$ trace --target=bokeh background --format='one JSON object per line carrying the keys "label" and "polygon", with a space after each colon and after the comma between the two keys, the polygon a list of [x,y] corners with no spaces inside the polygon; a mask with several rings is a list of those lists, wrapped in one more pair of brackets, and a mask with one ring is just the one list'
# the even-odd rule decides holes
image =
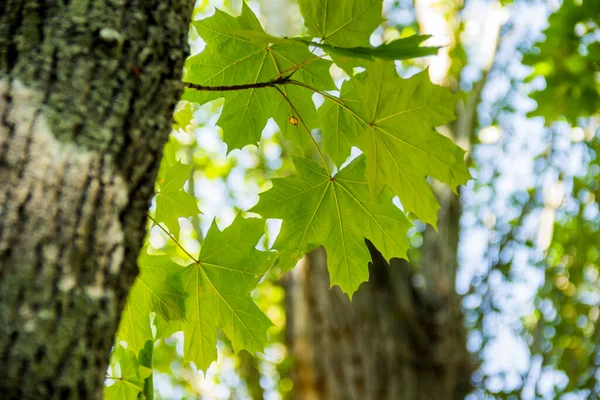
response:
{"label": "bokeh background", "polygon": [[[598,195],[600,169],[598,127],[600,108],[600,0],[535,1],[531,0],[385,0],[384,5],[385,23],[371,36],[372,45],[422,32],[433,35],[426,44],[443,46],[437,56],[397,63],[400,76],[408,77],[428,66],[432,81],[465,93],[460,108],[469,114],[467,133],[455,138],[467,151],[472,180],[460,190],[461,214],[456,290],[461,296],[469,350],[475,370],[471,377],[472,390],[467,399],[597,399],[600,392],[600,244]],[[216,123],[223,102],[219,100],[201,106],[182,102],[177,109],[170,144],[182,162],[194,165],[186,189],[197,198],[202,215],[181,221],[180,243],[189,251],[196,254],[214,217],[221,229],[231,223],[235,215],[256,205],[259,193],[269,188],[271,178],[289,175],[293,170],[286,145],[272,121],[266,126],[259,147],[251,146],[228,153]],[[182,338],[178,335],[157,342],[154,350],[155,388],[159,399],[288,399],[294,397],[293,360],[287,347],[285,292],[279,272],[275,268],[251,295],[273,322],[265,354],[233,353],[225,335],[219,342],[219,360],[205,373],[182,363]],[[248,2],[270,35],[291,36],[304,33],[301,15],[295,0],[257,0]],[[217,7],[237,16],[241,9],[241,0],[198,1],[193,19],[209,17]],[[168,253],[175,259],[184,257],[180,249],[156,226],[150,233],[150,246]],[[409,235],[415,258],[423,241],[424,225],[417,220]],[[272,220],[262,245],[268,249],[279,230],[280,222]],[[205,45],[192,28],[189,36],[193,55],[201,51]],[[338,84],[349,77],[334,66],[330,71]]]}

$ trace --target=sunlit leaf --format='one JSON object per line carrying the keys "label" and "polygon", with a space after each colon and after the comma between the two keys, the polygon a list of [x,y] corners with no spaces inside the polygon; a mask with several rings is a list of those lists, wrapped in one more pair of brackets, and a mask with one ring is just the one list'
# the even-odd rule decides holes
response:
{"label": "sunlit leaf", "polygon": [[434,127],[447,123],[454,119],[454,109],[458,96],[453,94],[447,89],[433,85],[425,71],[405,80],[397,75],[393,63],[380,61],[369,64],[366,72],[356,75],[342,87],[340,100],[327,99],[331,103],[319,110],[321,125],[324,135],[325,149],[338,163],[349,155],[351,145],[356,144],[365,154],[367,161],[367,173],[369,186],[373,195],[377,196],[387,185],[400,199],[405,211],[415,213],[422,221],[435,225],[439,206],[426,180],[427,175],[455,187],[466,182],[470,176],[464,161],[464,151],[447,138],[436,132]]}
{"label": "sunlit leaf", "polygon": [[[207,44],[205,51],[187,60],[184,81],[203,86],[232,86],[267,82],[280,76],[293,73],[295,79],[322,90],[333,90],[335,86],[329,74],[330,62],[311,54],[305,46],[294,43],[277,44],[270,46],[243,33],[248,32],[265,33],[256,17],[247,5],[243,3],[242,14],[237,18],[217,9],[212,17],[191,23]],[[296,113],[282,95],[273,86],[232,91],[205,91],[194,89],[187,89],[183,96],[184,99],[201,103],[221,97],[226,98],[222,113],[217,123],[223,130],[224,141],[228,144],[228,150],[240,148],[248,144],[256,144],[269,118],[273,117],[286,137],[301,148],[308,137],[306,132],[301,131],[302,127],[288,124],[288,118],[299,113],[306,121],[312,120],[316,114],[310,91],[296,87],[286,86],[280,89],[293,101]]]}
{"label": "sunlit leaf", "polygon": [[311,248],[315,246],[324,245],[327,252],[328,262],[332,285],[338,285],[351,296],[357,289],[360,284],[368,279],[368,266],[370,255],[364,240],[369,238],[385,257],[405,257],[408,246],[405,234],[410,226],[403,213],[392,203],[392,194],[387,190],[375,199],[370,196],[365,175],[365,159],[361,156],[333,177],[329,176],[326,171],[313,162],[306,159],[299,158],[293,159],[299,173],[287,178],[275,179],[273,188],[260,195],[260,202],[251,210],[266,217],[283,219],[282,231],[276,240],[275,247],[281,249],[280,261],[283,266],[289,268]]}
{"label": "sunlit leaf", "polygon": [[383,22],[382,13],[382,0],[323,0],[319,1],[307,0],[299,0],[298,4],[308,30],[309,35],[322,39],[327,43],[344,47],[368,46],[370,37],[374,30]]}
{"label": "sunlit leaf", "polygon": [[156,195],[156,210],[154,218],[157,223],[163,223],[174,236],[178,237],[180,228],[178,218],[195,216],[200,213],[195,198],[189,195],[183,188],[184,183],[190,178],[191,165],[185,165],[178,161],[173,165],[164,162],[161,167],[157,181],[158,191]]}
{"label": "sunlit leaf", "polygon": [[183,304],[183,294],[167,281],[168,277],[180,271],[182,267],[175,263],[167,256],[149,256],[144,248],[138,260],[140,270],[140,274],[133,285],[124,308],[118,334],[118,339],[127,342],[129,349],[136,352],[142,349],[147,340],[152,340],[154,336],[152,330],[151,317],[150,312],[157,313],[157,318],[162,318],[161,323],[172,320],[182,320],[184,315]]}
{"label": "sunlit leaf", "polygon": [[139,394],[144,390],[144,380],[152,372],[147,368],[140,365],[134,352],[125,348],[121,345],[117,345],[112,356],[113,359],[111,363],[114,365],[118,364],[118,373],[114,376],[109,376],[108,383],[111,386],[106,386],[104,390],[104,400],[124,400],[137,399]]}
{"label": "sunlit leaf", "polygon": [[259,219],[244,219],[238,216],[231,226],[220,232],[214,221],[208,232],[197,262],[189,265],[171,277],[170,281],[180,290],[185,293],[186,320],[183,326],[184,338],[184,360],[194,362],[199,369],[206,369],[216,358],[216,330],[220,327],[230,340],[235,350],[246,349],[252,352],[261,351],[266,340],[266,330],[271,324],[270,320],[261,312],[249,295],[259,281],[272,264],[275,258],[273,254],[256,250],[256,246],[260,238],[264,233],[264,221]]}

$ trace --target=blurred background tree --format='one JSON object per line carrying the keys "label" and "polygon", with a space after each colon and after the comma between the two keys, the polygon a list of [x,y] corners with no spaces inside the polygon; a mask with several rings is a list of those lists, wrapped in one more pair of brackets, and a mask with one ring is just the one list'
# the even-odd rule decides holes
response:
{"label": "blurred background tree", "polygon": [[[156,398],[257,399],[372,399],[467,398],[472,399],[597,398],[599,390],[600,242],[597,194],[600,169],[597,120],[600,107],[600,0],[535,1],[531,0],[398,0],[384,2],[386,22],[371,36],[373,44],[418,32],[434,34],[429,44],[444,46],[437,57],[397,65],[404,78],[427,66],[432,80],[464,93],[456,122],[441,130],[468,151],[473,180],[460,189],[460,197],[441,187],[437,193],[442,205],[437,232],[416,220],[409,239],[414,247],[409,262],[393,259],[390,265],[372,248],[371,282],[362,285],[352,302],[336,288],[329,290],[324,253],[318,249],[303,259],[293,272],[279,280],[276,268],[252,295],[274,323],[264,354],[234,353],[223,335],[219,345],[219,360],[205,374],[181,365],[181,339],[177,336],[155,343],[154,360]],[[275,124],[267,125],[259,148],[251,146],[227,154],[215,123],[222,103],[220,99],[204,106],[180,103],[170,146],[193,167],[188,186],[204,213],[200,218],[180,219],[182,243],[190,250],[197,249],[214,216],[221,227],[228,225],[238,211],[250,209],[273,177],[288,175],[293,168]],[[293,35],[303,32],[303,23],[295,0],[248,1],[271,35]],[[194,18],[209,16],[214,5],[237,15],[242,0],[199,1]],[[156,227],[150,233],[151,246],[181,258],[180,250]],[[269,221],[270,229],[263,243],[269,247],[279,227],[278,221]],[[200,52],[204,44],[192,31],[192,53]],[[336,67],[331,72],[338,83],[346,76]]]}

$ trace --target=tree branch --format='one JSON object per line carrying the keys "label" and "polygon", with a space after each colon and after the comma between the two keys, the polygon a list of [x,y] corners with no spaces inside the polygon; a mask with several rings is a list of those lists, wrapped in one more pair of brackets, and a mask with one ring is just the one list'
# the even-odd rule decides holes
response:
{"label": "tree branch", "polygon": [[283,84],[290,83],[291,74],[286,76],[279,76],[275,78],[265,82],[259,82],[248,84],[235,85],[227,86],[209,86],[199,85],[191,83],[185,83],[185,86],[191,89],[202,91],[235,91],[268,87],[274,87]]}

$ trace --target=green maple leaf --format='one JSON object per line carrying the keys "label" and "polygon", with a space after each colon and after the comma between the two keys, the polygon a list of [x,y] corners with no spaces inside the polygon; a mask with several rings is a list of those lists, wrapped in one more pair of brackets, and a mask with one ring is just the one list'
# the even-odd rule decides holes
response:
{"label": "green maple leaf", "polygon": [[147,340],[145,344],[143,349],[140,350],[138,356],[138,361],[141,367],[147,368],[147,370],[142,369],[142,376],[146,374],[148,369],[150,370],[150,374],[144,378],[144,388],[142,394],[146,400],[150,400],[154,399],[154,385],[152,372],[153,360],[153,356],[154,342],[151,340]]}
{"label": "green maple leaf", "polygon": [[360,134],[365,128],[365,123],[361,117],[352,109],[360,109],[362,105],[362,100],[353,80],[343,82],[340,92],[340,100],[327,96],[325,101],[318,111],[318,120],[317,125],[323,132],[323,143],[324,149],[336,165],[341,165],[350,155],[351,147],[355,145]]}
{"label": "green maple leaf", "polygon": [[335,46],[325,43],[310,43],[332,54],[341,57],[346,57],[355,58],[373,61],[377,58],[388,60],[401,60],[410,59],[433,55],[437,54],[439,47],[421,47],[420,44],[431,37],[429,35],[412,35],[412,36],[393,40],[375,47],[365,47],[359,46],[350,48]]}
{"label": "green maple leaf", "polygon": [[184,129],[192,122],[193,118],[193,108],[192,104],[186,101],[180,101],[176,106],[174,111],[173,118],[175,122],[173,125],[174,128],[179,128]]}
{"label": "green maple leaf", "polygon": [[150,316],[151,311],[156,313],[154,324],[157,329],[157,336],[163,336],[174,331],[175,327],[171,332],[167,331],[167,321],[184,319],[183,302],[184,295],[166,280],[179,271],[183,268],[175,263],[167,256],[151,256],[147,254],[146,250],[142,249],[138,262],[140,269],[140,274],[136,279],[129,294],[122,316],[118,333],[118,339],[126,341],[130,350],[137,351],[143,348],[146,341],[153,339],[152,326]]}
{"label": "green maple leaf", "polygon": [[283,219],[282,229],[275,243],[275,247],[281,250],[281,263],[285,266],[291,266],[310,249],[323,244],[326,248],[331,281],[331,285],[338,285],[351,296],[358,288],[360,284],[368,279],[368,266],[370,255],[364,239],[370,239],[386,258],[397,257],[405,257],[408,248],[406,233],[410,225],[403,213],[392,202],[392,193],[386,189],[376,200],[371,197],[365,177],[365,159],[361,155],[334,177],[330,177],[326,171],[310,160],[299,158],[293,159],[297,169],[297,175],[281,179],[274,179],[272,188],[260,195],[260,201],[251,211],[259,213],[264,217]]}
{"label": "green maple leaf", "polygon": [[325,149],[337,164],[348,155],[353,144],[357,144],[367,157],[367,176],[372,195],[377,196],[387,185],[399,196],[405,211],[414,213],[422,220],[435,226],[439,205],[426,180],[427,175],[455,187],[466,182],[470,177],[464,161],[464,151],[447,138],[436,132],[434,128],[447,123],[455,118],[454,107],[459,96],[451,93],[448,89],[433,85],[429,80],[426,70],[406,80],[397,75],[394,64],[390,62],[380,61],[369,63],[366,72],[357,75],[343,84],[340,100],[332,99],[319,110],[319,119],[323,132]]}
{"label": "green maple leaf", "polygon": [[429,35],[414,35],[404,38],[395,39],[375,47],[369,46],[342,47],[322,42],[314,42],[311,37],[296,37],[288,38],[276,37],[268,34],[255,31],[236,31],[236,32],[266,45],[273,44],[277,44],[288,45],[301,43],[309,47],[319,47],[333,57],[338,65],[341,63],[345,70],[352,76],[352,67],[364,65],[364,61],[372,61],[376,59],[393,60],[402,60],[423,57],[437,54],[439,47],[433,47],[419,46],[431,36]]}
{"label": "green maple leaf", "polygon": [[366,47],[360,46],[348,48],[335,46],[325,43],[318,44],[316,45],[330,54],[335,63],[339,66],[352,77],[354,67],[365,67],[368,61],[374,61],[375,59],[390,60],[401,60],[417,58],[437,54],[439,47],[421,47],[420,44],[429,38],[429,35],[412,35],[412,36],[393,40],[376,47]]}
{"label": "green maple leaf", "polygon": [[323,39],[327,42],[335,45],[345,47],[368,46],[371,33],[383,22],[382,13],[382,0],[298,0],[299,6],[307,27],[309,35]]}
{"label": "green maple leaf", "polygon": [[246,349],[252,352],[261,351],[266,341],[266,330],[272,324],[252,300],[249,294],[272,264],[274,257],[272,253],[257,251],[255,247],[264,232],[264,221],[259,219],[244,219],[238,216],[233,224],[221,232],[214,222],[208,232],[196,263],[191,264],[169,279],[187,296],[185,302],[186,320],[183,326],[184,336],[184,360],[194,362],[198,368],[204,370],[217,358],[216,347],[216,329],[220,327],[231,341],[235,351]]}
{"label": "green maple leaf", "polygon": [[[335,86],[329,73],[330,61],[323,60],[311,53],[303,43],[293,42],[270,45],[245,33],[265,34],[259,22],[248,6],[244,2],[241,15],[237,18],[217,9],[212,17],[191,23],[206,42],[206,50],[187,60],[184,81],[203,86],[231,86],[262,83],[293,72],[293,67],[299,66],[293,74],[294,79],[321,90],[334,90]],[[301,125],[294,125],[287,122],[291,116],[298,117],[298,112],[304,121],[310,121],[316,117],[316,111],[312,100],[310,91],[289,85],[279,85],[284,94],[293,102],[295,111],[275,87],[264,87],[222,92],[204,91],[187,88],[182,99],[203,103],[223,96],[225,101],[221,115],[217,123],[223,130],[223,137],[228,146],[228,151],[250,144],[256,144],[269,118],[273,117],[286,138],[301,148],[309,137]]]}
{"label": "green maple leaf", "polygon": [[[295,145],[302,152],[306,143],[310,142],[310,136],[305,127],[312,127],[316,121],[317,113],[312,97],[311,91],[299,86],[287,84],[281,85],[280,89],[288,100],[281,95],[276,98],[276,107],[272,113],[272,117],[279,127],[284,137]],[[326,90],[332,90],[336,89],[329,73],[331,62],[315,58],[318,57],[310,53],[306,47],[301,44],[288,44],[271,46],[271,53],[279,72],[289,70],[296,66],[308,61],[309,63],[294,72],[293,79],[314,88],[322,87]],[[292,116],[300,119],[304,122],[294,124],[288,121]]]}
{"label": "green maple leaf", "polygon": [[110,386],[106,386],[104,390],[104,399],[108,400],[113,399],[118,400],[137,399],[139,395],[144,389],[144,380],[152,374],[152,369],[140,365],[134,352],[125,348],[118,343],[111,357],[112,370],[117,372],[115,376],[110,376],[108,379],[109,382],[114,382]]}
{"label": "green maple leaf", "polygon": [[168,161],[164,161],[161,165],[157,182],[158,190],[156,196],[156,210],[154,220],[158,223],[163,223],[174,236],[178,237],[180,229],[178,219],[180,217],[190,217],[200,214],[195,198],[188,194],[183,188],[184,183],[189,179],[192,165],[185,165],[178,161],[171,165]]}

